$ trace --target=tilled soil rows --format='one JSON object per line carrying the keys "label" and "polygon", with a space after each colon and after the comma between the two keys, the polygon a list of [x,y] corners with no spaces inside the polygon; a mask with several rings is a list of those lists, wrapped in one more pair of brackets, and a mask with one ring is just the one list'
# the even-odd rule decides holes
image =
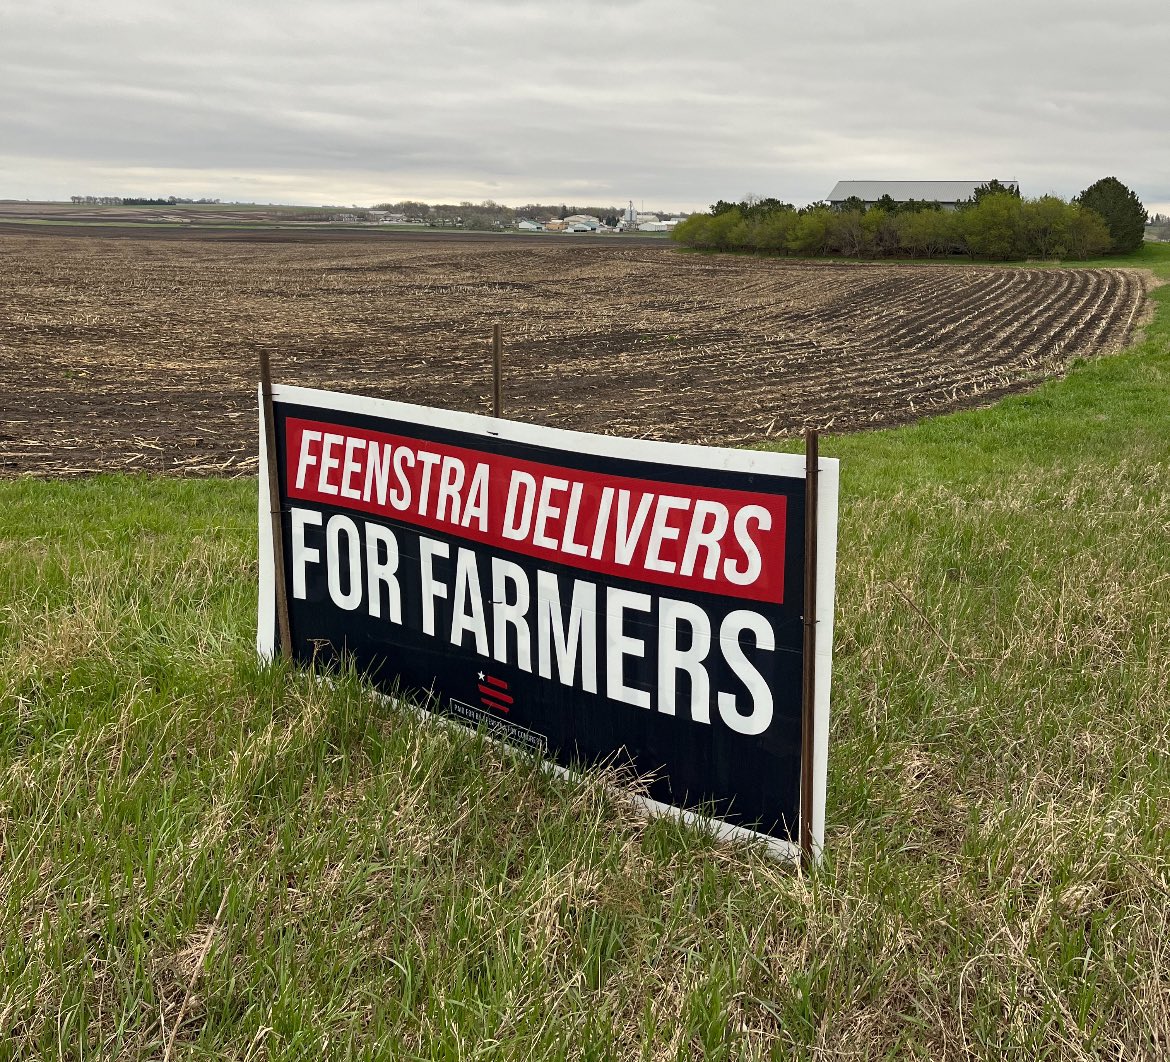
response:
{"label": "tilled soil rows", "polygon": [[695,443],[742,444],[815,427],[840,432],[896,424],[946,410],[984,404],[1063,372],[1073,359],[1112,352],[1127,340],[1149,284],[1142,273],[1124,270],[809,263],[679,254],[670,248],[583,237],[434,240],[400,235],[353,240],[67,236],[0,233],[0,476],[56,476],[134,469],[185,475],[244,475],[255,471],[257,352],[270,350],[276,380],[477,412],[490,412],[492,323],[501,322],[505,338],[506,413],[516,419],[594,432]]}

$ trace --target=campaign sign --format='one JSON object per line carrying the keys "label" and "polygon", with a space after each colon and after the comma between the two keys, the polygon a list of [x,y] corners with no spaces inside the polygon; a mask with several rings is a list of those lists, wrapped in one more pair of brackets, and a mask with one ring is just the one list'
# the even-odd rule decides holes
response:
{"label": "campaign sign", "polygon": [[[279,386],[272,389],[278,467],[271,470],[261,449],[261,580],[258,650],[269,658],[276,648],[275,578],[286,582],[294,659],[324,663],[349,660],[378,687],[417,693],[429,709],[572,768],[604,762],[626,764],[648,779],[650,803],[715,817],[721,834],[749,830],[790,854],[798,838],[801,787],[805,475],[803,456],[611,438],[323,391]],[[820,459],[812,840],[819,851],[823,832],[837,499],[837,462]],[[274,572],[268,477],[278,477],[285,571]]]}

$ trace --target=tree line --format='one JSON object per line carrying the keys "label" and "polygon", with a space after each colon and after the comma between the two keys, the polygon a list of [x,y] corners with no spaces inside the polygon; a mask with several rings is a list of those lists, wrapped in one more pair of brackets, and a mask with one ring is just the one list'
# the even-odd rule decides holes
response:
{"label": "tree line", "polygon": [[872,206],[853,198],[833,207],[818,203],[801,209],[775,199],[750,198],[738,203],[720,200],[707,213],[693,215],[674,229],[672,239],[694,249],[817,257],[835,256],[861,258],[905,257],[936,258],[962,254],[974,259],[1001,260],[1068,258],[1083,259],[1111,253],[1127,253],[1142,245],[1147,213],[1135,194],[1112,176],[1095,183],[1068,202],[1052,194],[1026,200],[1017,190],[994,181],[977,189],[971,199],[954,210],[945,210],[937,203],[917,201],[896,202],[887,195]]}

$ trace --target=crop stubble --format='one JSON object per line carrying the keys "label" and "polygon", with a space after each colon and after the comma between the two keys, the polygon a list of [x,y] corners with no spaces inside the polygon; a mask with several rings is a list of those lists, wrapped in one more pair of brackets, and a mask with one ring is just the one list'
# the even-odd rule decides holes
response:
{"label": "crop stubble", "polygon": [[592,237],[439,241],[399,236],[348,240],[82,237],[0,234],[0,475],[65,475],[136,469],[187,475],[254,473],[257,351],[270,349],[278,381],[345,390],[474,412],[490,411],[490,325],[500,320],[506,343],[506,412],[521,420],[597,432],[685,442],[739,444],[815,426],[841,432],[905,422],[927,414],[989,402],[1062,372],[1074,358],[1108,353],[1126,341],[1148,284],[1137,271],[796,262],[688,255]]}

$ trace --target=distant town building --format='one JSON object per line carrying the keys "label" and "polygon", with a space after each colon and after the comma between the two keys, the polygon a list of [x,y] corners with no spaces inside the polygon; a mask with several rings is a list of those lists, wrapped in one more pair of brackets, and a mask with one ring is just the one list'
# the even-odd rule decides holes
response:
{"label": "distant town building", "polygon": [[[854,198],[861,200],[867,207],[873,206],[886,195],[896,203],[904,203],[912,200],[920,202],[936,202],[945,209],[955,210],[959,204],[972,198],[976,189],[991,182],[992,178],[981,180],[939,181],[897,180],[893,181],[871,180],[838,181],[827,198],[830,206],[839,206],[847,200]],[[1000,180],[1001,185],[1018,190],[1018,180]]]}
{"label": "distant town building", "polygon": [[581,227],[589,231],[598,231],[602,226],[601,220],[594,216],[590,215],[575,214],[564,218],[566,227],[574,231],[581,231]]}

